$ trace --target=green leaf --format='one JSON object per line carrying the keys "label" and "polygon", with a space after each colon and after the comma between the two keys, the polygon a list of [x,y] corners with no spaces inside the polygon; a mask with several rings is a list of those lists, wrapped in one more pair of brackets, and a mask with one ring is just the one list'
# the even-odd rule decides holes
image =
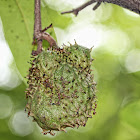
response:
{"label": "green leaf", "polygon": [[[26,15],[23,9],[22,7],[21,9],[21,1],[19,4],[18,0],[12,0],[8,1],[2,0],[0,2],[1,7],[0,10],[0,14],[2,21],[4,29],[5,37],[9,45],[13,55],[16,62],[16,64],[21,74],[25,76],[26,75],[27,67],[28,67],[27,60],[29,60],[32,48],[31,44],[32,40],[32,36],[33,30],[32,25],[33,27],[33,14],[30,13],[33,11],[33,6],[30,6],[30,11],[28,11],[29,13],[27,18]],[[33,3],[32,1],[28,2],[31,3],[28,5],[33,5]],[[30,20],[30,24],[28,24],[29,22]]]}
{"label": "green leaf", "polygon": [[[30,60],[30,55],[32,51],[33,47],[31,44],[32,44],[33,33],[34,25],[34,0],[0,0],[0,17],[1,17],[4,29],[4,32],[6,40],[8,43],[13,55],[18,69],[21,75],[24,77],[27,75],[27,71],[29,67],[29,64],[26,62]],[[42,19],[42,28],[44,28],[52,23],[54,23],[55,26],[63,28],[64,27],[70,23],[70,18],[61,16],[55,11],[45,6],[46,7],[42,7],[41,11]],[[47,31],[52,35],[50,36],[53,36],[55,40],[56,38],[55,33],[53,28],[52,28]],[[66,22],[66,24],[62,23],[65,22]],[[47,44],[48,46],[47,42],[45,45]]]}
{"label": "green leaf", "polygon": [[136,101],[126,106],[121,112],[121,117],[124,122],[128,124],[132,127],[136,129],[139,133],[140,129],[140,110],[139,112],[140,108],[140,100],[139,100],[137,101]]}
{"label": "green leaf", "polygon": [[53,24],[53,26],[58,27],[64,29],[67,27],[68,27],[68,24],[69,26],[72,22],[72,17],[71,19],[70,15],[61,15],[60,12],[56,11],[52,9],[47,6],[44,8],[47,8],[48,15],[49,15],[51,20]]}

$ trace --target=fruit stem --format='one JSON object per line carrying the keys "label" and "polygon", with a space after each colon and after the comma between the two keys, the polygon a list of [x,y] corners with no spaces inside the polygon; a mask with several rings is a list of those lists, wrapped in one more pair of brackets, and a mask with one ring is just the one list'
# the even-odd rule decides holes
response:
{"label": "fruit stem", "polygon": [[[32,51],[32,55],[37,55],[42,52],[42,43],[43,39],[46,40],[47,40],[51,47],[55,47],[58,48],[56,41],[54,40],[52,36],[51,37],[48,33],[44,32],[49,28],[50,28],[50,26],[45,28],[46,29],[42,30],[41,21],[41,0],[35,0],[35,8],[34,13],[35,17],[34,20],[34,28],[33,43],[32,43],[33,45],[37,44],[37,51]],[[52,24],[51,25],[52,27]]]}
{"label": "fruit stem", "polygon": [[38,55],[36,54],[39,54],[42,50],[42,40],[39,36],[40,33],[42,29],[41,24],[41,10],[40,9],[41,5],[40,7],[41,1],[39,0],[35,0],[35,8],[34,13],[35,17],[34,21],[35,19],[34,26],[34,38],[33,36],[34,43],[37,38],[37,47],[38,45],[36,53],[35,52],[34,50],[34,54]]}
{"label": "fruit stem", "polygon": [[35,8],[34,13],[35,17],[34,30],[34,38],[37,38],[37,36],[40,32],[42,30],[41,23],[41,16],[40,3],[41,3],[40,0],[35,0]]}

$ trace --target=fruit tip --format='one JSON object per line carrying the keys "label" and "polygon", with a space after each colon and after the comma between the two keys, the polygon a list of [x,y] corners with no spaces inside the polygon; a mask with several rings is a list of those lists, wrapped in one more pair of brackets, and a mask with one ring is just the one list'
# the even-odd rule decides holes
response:
{"label": "fruit tip", "polygon": [[78,45],[75,39],[74,38],[75,45]]}

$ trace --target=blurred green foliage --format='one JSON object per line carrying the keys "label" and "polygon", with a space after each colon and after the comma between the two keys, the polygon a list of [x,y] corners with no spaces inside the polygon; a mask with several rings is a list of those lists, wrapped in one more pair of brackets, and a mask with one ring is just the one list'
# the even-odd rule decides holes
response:
{"label": "blurred green foliage", "polygon": [[[34,131],[29,135],[23,137],[17,135],[13,133],[9,127],[9,120],[12,115],[5,119],[0,119],[0,139],[3,140],[20,140],[24,139],[29,140],[44,140],[48,139],[65,140],[65,139],[70,140],[140,140],[140,71],[132,72],[128,72],[125,65],[125,60],[127,56],[127,52],[136,49],[140,50],[140,41],[139,37],[140,29],[140,18],[131,16],[126,14],[120,7],[112,5],[113,7],[112,16],[108,20],[101,22],[99,21],[97,24],[99,23],[108,27],[113,28],[117,27],[127,34],[133,43],[133,45],[122,55],[112,53],[106,50],[106,46],[99,47],[94,49],[92,53],[92,57],[96,60],[93,63],[92,67],[95,74],[95,79],[97,79],[97,93],[98,101],[97,114],[91,119],[89,119],[87,124],[85,128],[74,129],[68,129],[67,133],[61,132],[57,133],[56,137],[47,136],[43,136],[38,129],[36,125]],[[0,16],[2,20],[4,28],[5,37],[9,45],[15,60],[18,69],[21,75],[24,76],[27,74],[28,67],[27,61],[29,61],[32,48],[31,44],[32,40],[34,19],[33,11],[34,11],[33,7],[34,5],[33,0],[0,0]],[[43,27],[53,23],[55,27],[58,27],[64,30],[69,26],[72,22],[71,16],[63,16],[56,11],[46,6],[42,8],[42,19]],[[26,104],[25,95],[24,91],[26,87],[23,81],[19,86],[12,90],[8,91],[0,89],[0,94],[2,93],[9,96],[14,103],[14,108],[12,114],[19,110],[23,110]],[[55,33],[53,29],[50,29],[49,32],[55,39]],[[103,12],[106,14],[106,11]]]}

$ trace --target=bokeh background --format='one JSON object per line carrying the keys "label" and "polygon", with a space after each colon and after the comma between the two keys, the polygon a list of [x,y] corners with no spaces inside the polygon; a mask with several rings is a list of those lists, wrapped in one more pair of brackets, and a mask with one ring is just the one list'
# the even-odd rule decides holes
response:
{"label": "bokeh background", "polygon": [[[73,44],[75,39],[77,43],[88,48],[93,47],[91,55],[95,59],[92,65],[94,76],[97,83],[97,93],[98,101],[97,114],[91,119],[89,119],[85,128],[81,127],[78,129],[67,129],[67,133],[61,132],[56,132],[56,135],[53,137],[49,135],[43,136],[41,130],[33,120],[27,117],[27,113],[25,113],[24,108],[26,104],[25,94],[24,92],[26,88],[26,79],[24,78],[27,74],[29,64],[26,62],[30,60],[31,49],[33,49],[32,42],[34,18],[34,0],[0,0],[0,140],[47,140],[51,139],[56,140],[133,140],[140,140],[140,16],[127,10],[112,4],[102,4],[96,11],[92,11],[93,4],[79,13],[78,18],[71,14],[67,15],[61,15],[60,12],[74,8],[87,1],[88,0],[42,0],[41,4],[42,12],[42,23],[43,28],[53,22],[54,29],[49,29],[48,31],[57,41],[60,46],[69,42]],[[48,45],[46,41],[43,46]]]}

